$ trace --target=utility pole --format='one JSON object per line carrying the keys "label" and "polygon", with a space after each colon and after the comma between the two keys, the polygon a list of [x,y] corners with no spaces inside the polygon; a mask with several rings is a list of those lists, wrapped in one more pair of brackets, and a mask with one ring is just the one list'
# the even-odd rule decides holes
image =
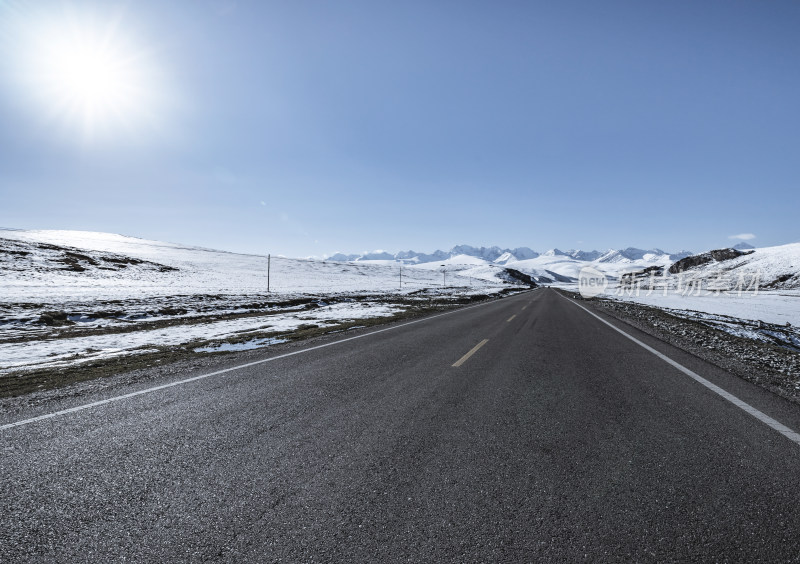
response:
{"label": "utility pole", "polygon": [[402,263],[399,268],[399,277],[400,281],[399,286],[400,291],[402,291]]}
{"label": "utility pole", "polygon": [[270,290],[270,278],[271,260],[271,256],[272,255],[268,254],[268,259],[267,280],[267,291],[269,294]]}
{"label": "utility pole", "polygon": [[443,288],[446,287],[446,265],[441,265],[443,269]]}

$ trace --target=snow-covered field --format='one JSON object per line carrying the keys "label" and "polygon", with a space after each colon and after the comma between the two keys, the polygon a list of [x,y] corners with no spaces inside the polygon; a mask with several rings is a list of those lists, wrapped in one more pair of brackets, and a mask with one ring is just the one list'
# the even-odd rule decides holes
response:
{"label": "snow-covered field", "polygon": [[[124,355],[157,352],[160,348],[196,342],[221,341],[232,338],[248,343],[260,341],[262,346],[283,342],[283,339],[263,336],[273,334],[290,332],[303,326],[312,324],[318,327],[334,327],[340,322],[364,318],[387,317],[404,309],[398,306],[372,303],[343,303],[323,306],[312,311],[308,311],[175,325],[169,327],[65,338],[24,340],[20,342],[0,343],[0,375],[22,368],[28,369],[74,365],[90,361]],[[246,348],[241,346],[235,347],[219,344],[202,346],[198,349],[208,352]]]}
{"label": "snow-covered field", "polygon": [[[67,300],[104,300],[199,294],[245,295],[267,293],[267,257],[225,252],[104,233],[68,231],[30,231],[0,230],[0,283],[3,303],[21,302],[56,303]],[[402,281],[403,292],[411,292],[425,288],[442,287],[441,271],[404,266],[394,265],[294,259],[272,256],[270,264],[270,291],[277,294],[327,294],[337,292],[398,292]],[[485,290],[504,286],[505,282],[495,277],[469,279],[454,271],[448,274],[448,285]],[[141,264],[125,264],[126,257],[145,261]],[[68,254],[66,246],[83,252]]]}
{"label": "snow-covered field", "polygon": [[500,292],[512,286],[501,275],[501,267],[474,278],[450,268],[444,287],[441,270],[393,264],[350,263],[271,257],[267,293],[267,258],[102,233],[67,231],[36,231],[0,230],[0,375],[23,369],[70,366],[100,359],[157,351],[165,347],[185,345],[205,352],[267,346],[281,341],[281,334],[312,326],[326,328],[362,319],[387,317],[432,300],[444,302]]}
{"label": "snow-covered field", "polygon": [[610,296],[617,301],[637,303],[659,308],[679,317],[701,322],[737,336],[768,342],[779,342],[796,349],[800,351],[800,291],[790,290],[769,290],[756,293],[707,293],[700,295],[682,295],[674,293],[664,293],[642,291],[638,294],[625,292],[621,294],[614,293]]}
{"label": "snow-covered field", "polygon": [[719,315],[783,325],[787,323],[800,327],[800,290],[767,290],[756,293],[750,292],[737,293],[729,292],[716,294],[708,293],[698,296],[681,294],[670,292],[666,295],[660,292],[654,292],[650,295],[643,289],[638,295],[629,295],[625,291],[621,295],[614,292],[609,296],[625,301],[630,301],[656,307],[678,311],[698,312]]}

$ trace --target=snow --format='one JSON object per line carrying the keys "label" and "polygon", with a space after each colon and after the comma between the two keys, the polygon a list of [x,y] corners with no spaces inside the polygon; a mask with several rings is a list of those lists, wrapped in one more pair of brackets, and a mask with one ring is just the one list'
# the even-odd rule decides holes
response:
{"label": "snow", "polygon": [[[620,287],[619,281],[611,283],[604,297],[635,302],[672,311],[680,315],[692,317],[723,316],[753,322],[759,321],[779,325],[800,326],[800,243],[760,248],[745,255],[719,262],[715,261],[690,269],[683,273],[670,274],[666,268],[663,275],[641,278],[636,286]],[[605,265],[597,265],[598,270],[608,273]],[[629,263],[625,271],[637,270]],[[622,271],[618,270],[613,272],[618,278]],[[667,266],[659,259],[656,264]]]}
{"label": "snow", "polygon": [[529,259],[538,256],[538,253],[527,247],[520,247],[512,249],[502,249],[496,246],[490,247],[475,247],[468,245],[458,245],[453,247],[448,251],[437,250],[432,253],[422,253],[411,250],[403,251],[393,254],[382,250],[357,254],[349,254],[338,252],[331,256],[328,260],[345,261],[355,261],[359,262],[380,260],[406,263],[411,264],[419,264],[444,261],[450,258],[460,255],[467,255],[481,260],[486,263],[504,264],[508,261]]}
{"label": "snow", "polygon": [[737,279],[742,276],[748,279],[758,278],[761,287],[771,284],[782,276],[789,275],[792,279],[780,285],[784,288],[800,288],[800,242],[786,245],[759,248],[739,257],[719,262],[713,262],[691,270],[692,276],[707,281],[732,276]]}
{"label": "snow", "polygon": [[[415,266],[416,269],[423,270],[441,270],[441,265],[452,266],[475,265],[486,265],[487,261],[478,257],[476,257],[464,254],[460,254],[441,261],[420,264]],[[452,269],[447,272],[458,272],[458,269]]]}
{"label": "snow", "polygon": [[640,290],[639,295],[624,293],[618,296],[615,291],[608,296],[622,301],[630,301],[655,307],[679,311],[694,312],[722,315],[748,320],[759,320],[769,323],[783,325],[788,322],[795,326],[800,326],[800,291],[761,291],[756,294],[744,291],[740,296],[736,293],[710,293],[698,296],[686,295],[670,291],[665,296],[662,291],[654,291],[648,295],[648,291]]}
{"label": "snow", "polygon": [[800,291],[769,291],[734,293],[726,292],[685,295],[668,291],[665,295],[662,291],[631,293],[627,290],[621,295],[613,293],[611,299],[624,302],[633,302],[659,308],[681,318],[693,320],[740,337],[779,345],[795,350],[800,350]]}
{"label": "snow", "polygon": [[496,259],[495,258],[494,263],[499,264],[504,264],[502,265],[508,264],[514,262],[518,260],[511,252],[505,252]]}
{"label": "snow", "polygon": [[[506,266],[527,274],[540,283],[576,281],[582,268],[593,266],[615,279],[623,273],[656,265],[668,266],[678,259],[691,254],[687,251],[671,254],[659,249],[646,250],[630,247],[621,250],[585,251],[572,249],[565,251],[555,248],[540,254],[527,247],[504,249],[497,247],[475,247],[467,245],[456,245],[448,252],[438,250],[431,254],[417,253],[413,251],[400,252],[392,256],[383,251],[358,255],[336,254],[333,258],[342,261],[354,261],[360,264],[373,264],[386,266],[399,262],[429,270],[436,270],[445,264],[451,272],[476,279],[495,280],[501,271],[495,271],[489,276],[490,270],[477,268],[486,265]],[[472,270],[466,268],[469,264]]]}
{"label": "snow", "polygon": [[[32,302],[43,303],[57,303],[69,300],[87,301],[199,294],[237,295],[263,293],[267,290],[267,257],[233,253],[111,234],[73,231],[23,231],[1,230],[0,235],[0,249],[15,243],[20,246],[17,252],[28,252],[27,256],[0,253],[0,285],[3,291],[2,301],[8,303]],[[367,264],[271,257],[270,292],[278,294],[322,294],[334,292],[397,292],[400,284],[400,265],[392,263]],[[39,248],[42,243],[86,251],[134,258],[155,264],[113,270],[87,265],[84,272],[71,272],[53,260],[58,251]],[[403,290],[408,292],[441,285],[441,275],[428,269],[402,266]],[[502,287],[506,283],[496,278],[492,280],[472,282],[488,289]],[[468,279],[456,277],[449,283],[455,286],[469,286]],[[159,271],[159,266],[177,269],[169,272]]]}
{"label": "snow", "polygon": [[251,334],[280,333],[294,330],[305,324],[314,324],[320,327],[334,326],[339,322],[365,318],[388,317],[404,308],[392,305],[368,303],[347,303],[324,306],[314,310],[279,315],[268,315],[194,324],[185,324],[157,329],[67,338],[45,339],[20,342],[0,343],[0,375],[15,369],[26,369],[72,365],[103,358],[158,351],[158,347],[182,345],[187,343],[213,341]]}
{"label": "snow", "polygon": [[759,248],[748,254],[722,261],[716,261],[676,274],[669,274],[666,270],[664,275],[640,279],[640,287],[620,288],[618,284],[612,284],[607,292],[611,297],[674,310],[729,316],[746,320],[760,320],[768,323],[800,325],[800,244],[796,244]]}
{"label": "snow", "polygon": [[[89,232],[0,230],[0,375],[23,369],[71,366],[94,360],[159,351],[163,347],[190,345],[200,350],[227,350],[224,340],[245,341],[232,346],[249,348],[273,345],[282,335],[308,324],[331,328],[344,321],[392,316],[408,306],[391,303],[392,296],[425,301],[430,297],[496,293],[510,286],[494,272],[472,280],[456,271],[448,272],[446,289],[439,270],[402,265],[402,290],[400,290],[400,264],[387,260],[353,263],[271,257],[270,293],[267,289],[267,257],[233,253],[104,233]],[[44,317],[61,314],[62,326],[44,324]]]}
{"label": "snow", "polygon": [[[761,290],[757,293],[707,292],[696,296],[671,290],[677,277],[669,277],[668,292],[642,290],[613,296],[621,274],[654,266],[670,267],[676,256],[657,250],[627,249],[603,253],[553,249],[539,256],[528,248],[503,250],[498,247],[454,247],[454,252],[422,255],[410,251],[393,256],[379,250],[354,262],[329,261],[271,257],[270,290],[267,294],[267,257],[227,252],[111,234],[89,232],[0,230],[0,374],[22,368],[71,365],[95,359],[153,351],[162,346],[194,344],[199,348],[220,346],[216,341],[246,337],[244,346],[270,346],[279,335],[309,322],[326,328],[344,320],[393,315],[404,307],[371,299],[341,303],[344,296],[414,296],[422,289],[429,295],[483,294],[498,292],[507,287],[503,263],[540,281],[573,285],[583,267],[593,266],[612,280],[607,296],[691,314],[713,315],[800,326],[800,244],[755,249],[751,254],[694,268],[692,274],[708,282],[724,276],[760,276]],[[104,334],[54,338],[58,331],[37,321],[46,311],[66,311],[77,326]],[[312,295],[320,307],[249,308],[250,303]],[[161,322],[171,326],[143,329],[134,327],[143,320]],[[210,315],[244,314],[234,319],[208,320]],[[786,279],[769,291],[762,287],[776,279]],[[442,288],[444,266],[448,288]],[[100,314],[110,308],[121,313]],[[177,308],[183,313],[162,313]]]}

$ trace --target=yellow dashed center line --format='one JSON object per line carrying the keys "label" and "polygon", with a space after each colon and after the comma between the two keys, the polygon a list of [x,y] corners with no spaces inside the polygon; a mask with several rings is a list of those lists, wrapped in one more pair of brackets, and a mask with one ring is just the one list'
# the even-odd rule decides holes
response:
{"label": "yellow dashed center line", "polygon": [[516,316],[516,314],[512,315],[507,321],[508,322],[512,321]]}
{"label": "yellow dashed center line", "polygon": [[485,339],[480,342],[451,366],[455,367],[459,367],[471,357],[476,352],[484,345],[488,342],[488,339]]}

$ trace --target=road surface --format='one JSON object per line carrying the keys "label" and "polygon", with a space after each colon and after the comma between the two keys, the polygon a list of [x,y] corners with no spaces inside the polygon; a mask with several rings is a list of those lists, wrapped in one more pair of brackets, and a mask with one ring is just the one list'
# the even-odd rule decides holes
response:
{"label": "road surface", "polygon": [[[45,405],[0,421],[25,424],[0,429],[2,447],[0,557],[1,562],[204,562],[368,562],[775,561],[800,561],[800,445],[646,348],[644,344],[792,430],[800,430],[800,409],[719,369],[611,319],[600,316],[641,343],[632,340],[555,291],[541,289],[321,347],[80,410],[24,423],[51,410]],[[104,398],[74,398],[74,407]],[[181,373],[172,383],[199,375]]]}

